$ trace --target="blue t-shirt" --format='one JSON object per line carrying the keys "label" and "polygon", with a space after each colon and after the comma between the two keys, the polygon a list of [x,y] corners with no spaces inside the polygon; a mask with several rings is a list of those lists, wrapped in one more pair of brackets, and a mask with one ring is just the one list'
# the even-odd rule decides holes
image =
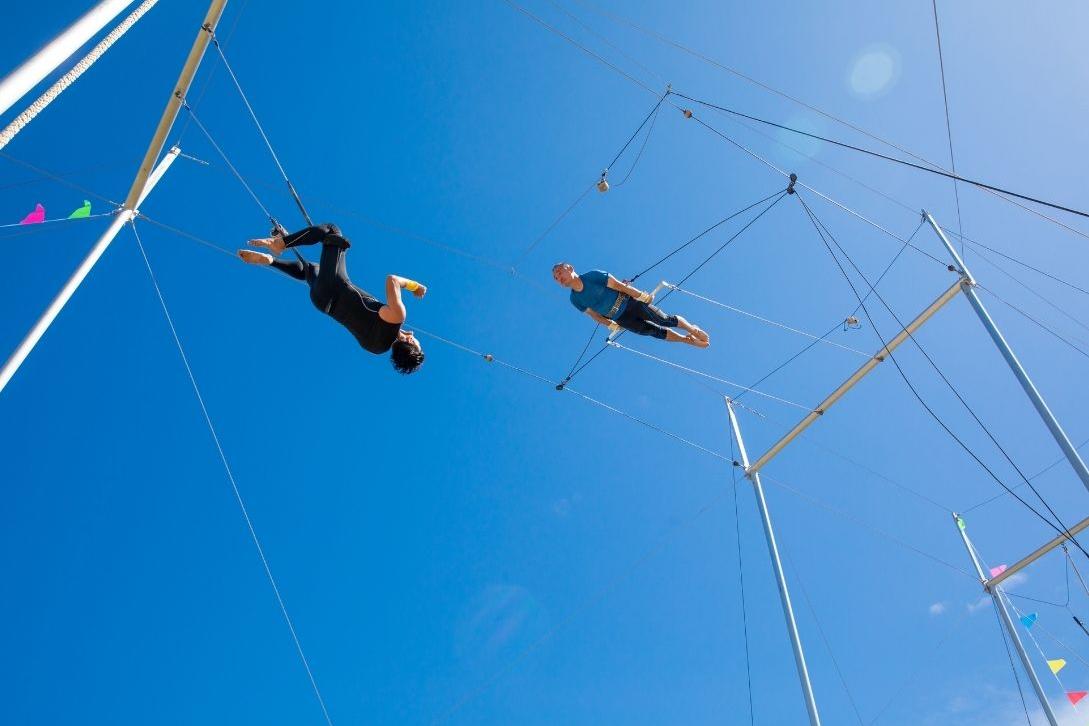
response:
{"label": "blue t-shirt", "polygon": [[[627,302],[627,297],[618,292],[607,287],[609,275],[606,271],[594,270],[579,275],[584,287],[581,291],[570,291],[570,302],[581,312],[591,309],[603,316],[612,319],[617,318],[625,309]],[[616,304],[620,296],[620,303],[614,312],[613,308]]]}

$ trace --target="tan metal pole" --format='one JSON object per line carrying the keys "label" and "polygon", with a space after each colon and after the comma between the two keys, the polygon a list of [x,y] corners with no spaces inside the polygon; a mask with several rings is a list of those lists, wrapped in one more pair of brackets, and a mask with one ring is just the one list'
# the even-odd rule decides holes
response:
{"label": "tan metal pole", "polygon": [[961,291],[964,280],[958,280],[870,359],[805,417],[788,433],[745,470],[747,474],[755,473],[761,469],[785,447],[821,416],[849,390],[878,365],[885,360],[890,353],[906,340],[939,310]]}

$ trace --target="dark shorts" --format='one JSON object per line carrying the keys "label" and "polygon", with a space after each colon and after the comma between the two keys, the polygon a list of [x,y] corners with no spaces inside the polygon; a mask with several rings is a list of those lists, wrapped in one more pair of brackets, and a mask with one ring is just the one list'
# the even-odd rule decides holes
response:
{"label": "dark shorts", "polygon": [[634,299],[629,299],[624,311],[615,321],[620,327],[639,335],[649,336],[664,340],[667,336],[667,328],[678,327],[678,320],[676,316],[667,315],[654,305],[640,302]]}

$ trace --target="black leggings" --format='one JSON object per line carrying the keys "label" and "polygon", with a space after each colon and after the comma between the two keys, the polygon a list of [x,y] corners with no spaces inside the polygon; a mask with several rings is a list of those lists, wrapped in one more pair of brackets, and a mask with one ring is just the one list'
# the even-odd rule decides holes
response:
{"label": "black leggings", "polygon": [[633,299],[629,299],[624,311],[615,321],[621,328],[640,335],[649,336],[664,340],[667,336],[667,328],[677,327],[679,323],[676,315],[667,315],[656,306]]}
{"label": "black leggings", "polygon": [[340,233],[339,228],[331,223],[309,227],[288,235],[284,239],[286,248],[322,243],[322,250],[318,264],[298,260],[286,261],[275,258],[272,263],[273,267],[296,279],[304,281],[309,285],[311,299],[315,306],[324,312],[328,313],[339,291],[352,286],[346,272],[345,253],[350,244]]}

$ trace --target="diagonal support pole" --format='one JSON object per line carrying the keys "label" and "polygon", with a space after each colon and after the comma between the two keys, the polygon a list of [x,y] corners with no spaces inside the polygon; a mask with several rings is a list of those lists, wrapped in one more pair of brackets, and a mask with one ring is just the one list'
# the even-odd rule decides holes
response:
{"label": "diagonal support pole", "polygon": [[750,466],[746,468],[746,474],[756,473],[821,416],[844,395],[876,367],[887,359],[892,352],[915,333],[925,323],[960,292],[962,288],[962,280],[957,280],[921,313],[851,376],[830,394],[784,436]]}
{"label": "diagonal support pole", "polygon": [[1033,666],[1030,658],[1025,650],[1018,631],[1006,605],[1004,591],[998,586],[989,587],[986,575],[975,550],[968,537],[964,520],[958,514],[952,513],[960,536],[981,582],[986,587],[996,606],[1001,620],[1012,640],[1020,660],[1031,683],[1050,726],[1059,726],[1056,716],[1045,693]]}
{"label": "diagonal support pole", "polygon": [[1043,421],[1084,486],[1089,490],[1089,471],[1076,448],[1038,390],[981,300],[975,289],[977,283],[962,259],[932,216],[924,210],[923,215],[953,259],[956,266],[963,277],[965,294],[991,338],[1011,369]]}
{"label": "diagonal support pole", "polygon": [[[814,694],[796,621],[771,519],[759,474],[754,472],[745,474],[753,486],[769,551],[795,659],[799,679],[811,726],[820,726],[820,719]],[[733,464],[743,466],[748,473],[749,465],[747,453],[731,399],[727,397],[725,401],[733,436],[738,446],[740,461]]]}

